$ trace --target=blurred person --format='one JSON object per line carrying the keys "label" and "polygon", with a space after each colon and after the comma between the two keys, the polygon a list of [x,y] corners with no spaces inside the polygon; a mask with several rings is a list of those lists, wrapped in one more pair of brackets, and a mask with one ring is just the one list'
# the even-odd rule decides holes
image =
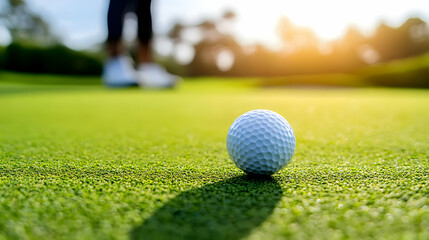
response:
{"label": "blurred person", "polygon": [[[102,78],[105,85],[111,87],[125,87],[138,85],[149,88],[165,88],[174,87],[180,77],[168,73],[162,66],[153,62],[151,43],[153,35],[151,8],[151,0],[110,0],[107,17],[108,34],[107,41],[107,50],[109,56],[104,65],[103,74]],[[138,31],[137,35],[139,44],[136,56],[137,66],[137,70],[134,69],[132,59],[126,55],[121,41],[125,14],[129,12],[135,12],[138,20]]]}

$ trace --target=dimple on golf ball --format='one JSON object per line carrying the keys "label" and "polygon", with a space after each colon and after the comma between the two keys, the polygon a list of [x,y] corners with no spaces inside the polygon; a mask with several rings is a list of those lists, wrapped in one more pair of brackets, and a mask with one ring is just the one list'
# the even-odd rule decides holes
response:
{"label": "dimple on golf ball", "polygon": [[238,168],[249,174],[272,175],[281,169],[290,162],[294,153],[296,142],[293,130],[289,123],[281,115],[269,110],[252,110],[238,117],[231,126],[228,132],[227,139],[227,149],[231,158]]}

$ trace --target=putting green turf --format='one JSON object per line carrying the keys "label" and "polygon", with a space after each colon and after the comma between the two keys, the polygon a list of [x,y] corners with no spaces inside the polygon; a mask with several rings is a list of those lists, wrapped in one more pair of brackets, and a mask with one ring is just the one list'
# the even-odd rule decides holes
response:
{"label": "putting green turf", "polygon": [[[429,90],[355,89],[261,89],[254,87],[255,81],[185,81],[178,89],[170,91],[143,91],[139,89],[109,90],[97,85],[79,86],[30,85],[16,82],[21,78],[31,79],[32,75],[5,74],[0,81],[0,239],[347,239],[429,239]],[[246,177],[229,159],[225,144],[226,135],[231,122],[245,111],[262,108],[273,110],[283,115],[293,127],[297,140],[296,152],[290,164],[270,179],[254,179]]]}

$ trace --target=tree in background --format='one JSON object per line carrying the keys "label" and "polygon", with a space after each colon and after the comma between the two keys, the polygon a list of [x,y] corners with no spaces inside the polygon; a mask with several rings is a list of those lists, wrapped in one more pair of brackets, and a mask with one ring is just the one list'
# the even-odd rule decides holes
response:
{"label": "tree in background", "polygon": [[5,4],[6,5],[0,12],[0,22],[4,24],[8,30],[12,38],[12,42],[35,42],[41,45],[48,45],[55,44],[59,42],[59,40],[51,31],[48,23],[39,15],[30,10],[28,6],[24,0],[7,0]]}
{"label": "tree in background", "polygon": [[[230,32],[229,25],[234,21],[235,13],[231,11],[225,11],[223,15],[217,19],[207,19],[199,23],[192,25],[185,25],[179,22],[174,25],[166,35],[173,44],[173,53],[181,47],[186,46],[193,49],[193,55],[191,60],[187,63],[180,63],[180,58],[177,62],[182,66],[178,67],[187,70],[177,72],[186,75],[231,75],[234,71],[236,61],[242,54],[242,49]],[[174,70],[179,68],[172,66],[172,61],[175,61],[174,56],[163,62],[168,65],[170,70]],[[189,39],[188,34],[191,33],[193,39]]]}
{"label": "tree in background", "polygon": [[93,54],[72,50],[62,44],[59,38],[53,34],[49,25],[41,16],[33,12],[28,6],[24,0],[6,0],[5,7],[0,10],[0,23],[6,26],[12,38],[12,42],[2,50],[0,52],[0,67],[10,71],[41,73],[65,74],[78,75],[100,75],[102,67],[102,58],[96,54]]}
{"label": "tree in background", "polygon": [[404,58],[417,55],[429,51],[429,34],[427,30],[428,26],[421,18],[410,18],[400,26],[397,28],[393,28],[383,23],[378,27],[374,35],[368,39],[368,44],[373,46],[380,56],[380,61],[387,61]]}

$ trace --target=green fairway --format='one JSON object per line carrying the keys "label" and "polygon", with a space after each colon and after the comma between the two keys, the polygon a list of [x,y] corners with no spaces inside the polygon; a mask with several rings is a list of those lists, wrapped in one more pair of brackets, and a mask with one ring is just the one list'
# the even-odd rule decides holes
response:
{"label": "green fairway", "polygon": [[[66,78],[63,85],[30,85],[32,79],[45,78],[40,76],[12,74],[2,74],[0,80],[0,239],[312,239],[429,239],[429,90],[321,88],[315,89],[293,88],[257,88],[256,80],[218,81],[207,79],[185,80],[178,89],[163,91],[143,91],[137,88],[118,90],[107,89],[97,85],[97,79],[89,79],[93,84],[79,85],[77,77]],[[246,177],[231,161],[226,150],[226,135],[229,127],[236,118],[250,109],[271,109],[284,116],[294,129],[297,143],[295,154],[290,164],[267,180]],[[61,82],[61,77],[51,77],[47,80]]]}

